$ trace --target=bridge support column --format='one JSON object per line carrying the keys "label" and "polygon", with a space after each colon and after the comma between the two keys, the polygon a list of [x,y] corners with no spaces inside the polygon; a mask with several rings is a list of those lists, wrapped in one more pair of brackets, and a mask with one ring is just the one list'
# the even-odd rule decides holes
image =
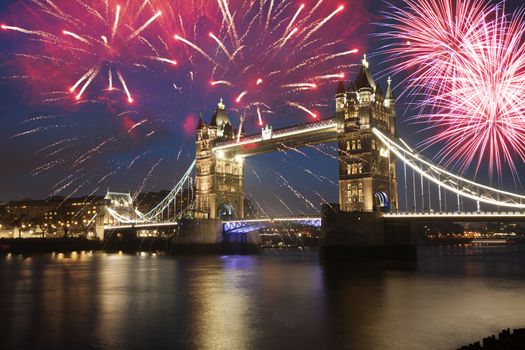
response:
{"label": "bridge support column", "polygon": [[223,224],[222,220],[214,219],[203,219],[199,220],[189,219],[185,219],[180,221],[180,227],[179,231],[173,239],[171,252],[175,254],[242,254],[255,253],[259,251],[259,244],[260,240],[256,232],[234,235],[230,235],[223,233]]}
{"label": "bridge support column", "polygon": [[320,258],[326,261],[417,261],[417,247],[409,224],[391,224],[384,220],[382,213],[360,212],[341,212],[336,204],[323,206],[321,233],[319,250]]}

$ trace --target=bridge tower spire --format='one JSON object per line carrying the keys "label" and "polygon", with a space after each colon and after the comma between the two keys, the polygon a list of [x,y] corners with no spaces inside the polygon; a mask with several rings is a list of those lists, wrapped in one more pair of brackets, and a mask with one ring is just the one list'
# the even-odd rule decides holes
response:
{"label": "bridge tower spire", "polygon": [[339,147],[339,199],[341,211],[366,211],[366,212],[395,210],[398,206],[396,163],[396,159],[373,133],[372,128],[377,128],[390,136],[396,136],[396,117],[394,107],[394,100],[391,87],[391,81],[389,80],[386,94],[384,96],[381,88],[375,81],[370,71],[370,65],[365,55],[359,72],[354,83],[350,82],[346,95],[346,103],[343,111],[339,111],[339,106],[336,95],[336,118],[338,122],[338,131],[337,135]]}

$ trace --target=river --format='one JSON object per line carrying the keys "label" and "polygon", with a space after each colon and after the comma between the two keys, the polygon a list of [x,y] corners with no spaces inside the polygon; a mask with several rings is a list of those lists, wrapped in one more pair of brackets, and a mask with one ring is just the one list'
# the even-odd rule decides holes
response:
{"label": "river", "polygon": [[323,265],[318,260],[316,251],[266,250],[257,256],[196,256],[174,257],[142,253],[137,255],[85,253],[0,257],[0,349],[291,349],[455,349],[507,328],[525,328],[525,245],[501,246],[426,247],[420,248],[418,263],[388,264],[375,263]]}

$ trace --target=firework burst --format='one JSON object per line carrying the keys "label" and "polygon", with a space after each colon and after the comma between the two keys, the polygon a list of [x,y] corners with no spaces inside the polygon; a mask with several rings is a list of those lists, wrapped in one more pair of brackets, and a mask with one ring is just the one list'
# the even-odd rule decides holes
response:
{"label": "firework burst", "polygon": [[[342,79],[351,66],[352,58],[358,51],[345,40],[335,35],[334,27],[341,23],[336,19],[342,12],[351,10],[336,4],[325,4],[321,1],[309,4],[301,4],[294,1],[232,1],[218,0],[214,2],[203,1],[191,6],[191,13],[184,17],[179,15],[172,22],[176,51],[181,53],[180,64],[201,82],[208,83],[202,89],[215,94],[228,96],[231,106],[252,119],[262,126],[268,116],[283,108],[295,109],[307,118],[316,118],[321,114],[312,107],[318,88],[326,85],[332,88],[337,80]],[[165,3],[163,12],[177,14],[174,6]]]}
{"label": "firework burst", "polygon": [[444,165],[455,167],[464,172],[472,168],[478,173],[483,165],[487,165],[490,176],[497,173],[500,177],[506,166],[517,179],[516,158],[525,162],[525,107],[519,102],[525,91],[525,18],[523,10],[518,10],[512,15],[507,14],[503,5],[488,6],[483,0],[470,1],[455,0],[404,0],[402,7],[392,7],[392,13],[388,15],[392,29],[383,35],[392,42],[383,51],[392,56],[397,72],[409,70],[409,89],[421,111],[414,121],[425,124],[435,133],[422,143],[422,147],[441,146],[436,156]]}
{"label": "firework burst", "polygon": [[70,1],[56,0],[54,1],[30,1],[17,3],[23,10],[17,11],[16,21],[21,23],[16,26],[4,24],[0,27],[4,30],[21,33],[30,44],[25,52],[19,52],[16,56],[39,88],[45,88],[56,91],[64,91],[75,100],[81,100],[98,79],[103,79],[105,83],[96,84],[100,92],[122,91],[130,104],[134,101],[131,90],[126,81],[126,75],[141,69],[149,70],[152,60],[173,66],[177,63],[173,58],[161,56],[163,46],[159,44],[159,39],[154,33],[159,31],[151,28],[163,13],[156,9],[147,1],[127,1],[122,4],[114,0],[98,1]]}

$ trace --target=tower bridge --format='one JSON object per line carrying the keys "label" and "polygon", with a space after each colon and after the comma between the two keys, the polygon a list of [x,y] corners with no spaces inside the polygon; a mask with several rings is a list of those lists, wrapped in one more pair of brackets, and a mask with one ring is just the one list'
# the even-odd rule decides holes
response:
{"label": "tower bridge", "polygon": [[[279,129],[267,125],[254,135],[245,135],[235,130],[227,114],[225,104],[220,100],[209,123],[200,116],[196,132],[196,157],[184,175],[165,199],[147,213],[139,213],[125,195],[108,194],[107,215],[99,216],[98,225],[113,230],[123,227],[142,228],[168,226],[182,232],[181,241],[190,244],[220,242],[222,235],[229,233],[246,233],[255,227],[261,227],[272,221],[268,218],[245,220],[244,195],[244,158],[275,151],[335,141],[338,146],[339,172],[339,204],[323,206],[321,217],[307,219],[309,225],[321,224],[323,235],[321,250],[326,257],[343,258],[348,255],[364,258],[368,255],[380,258],[415,257],[414,240],[410,233],[410,223],[417,221],[525,221],[525,196],[492,188],[454,174],[434,164],[397,137],[395,101],[390,78],[388,79],[385,93],[373,78],[365,55],[356,79],[346,85],[340,80],[335,97],[335,116]],[[192,201],[184,211],[176,211],[173,204],[191,180],[195,170],[195,193]],[[403,166],[403,186],[398,188],[398,177],[396,164],[399,160]],[[474,202],[478,211],[465,213],[463,199]],[[404,190],[405,212],[399,209],[398,189]],[[447,194],[457,199],[457,208],[447,208]],[[497,207],[498,211],[482,212],[482,205]],[[407,198],[413,195],[413,208],[409,211]],[[437,198],[431,199],[431,185],[438,193]],[[289,221],[305,222],[304,218],[285,218]],[[257,239],[254,235],[247,241],[256,244]],[[411,171],[412,186],[408,185]],[[433,203],[438,203],[438,207],[432,209]]]}

